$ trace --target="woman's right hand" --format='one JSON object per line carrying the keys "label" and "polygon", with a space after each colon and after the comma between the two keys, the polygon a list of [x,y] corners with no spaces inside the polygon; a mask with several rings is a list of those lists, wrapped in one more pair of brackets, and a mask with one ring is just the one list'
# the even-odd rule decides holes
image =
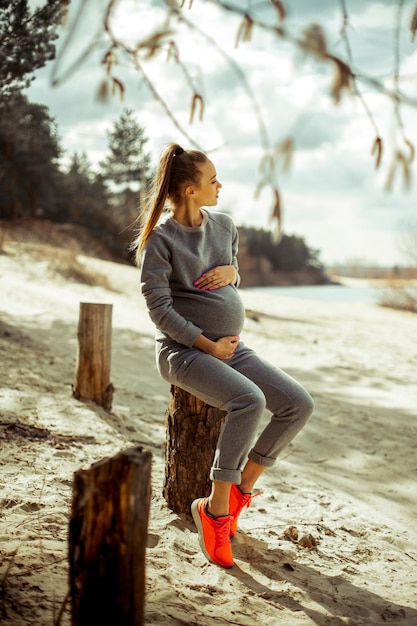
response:
{"label": "woman's right hand", "polygon": [[239,336],[227,336],[219,339],[214,343],[215,348],[214,349],[215,351],[213,355],[217,358],[223,360],[227,360],[234,356],[234,353],[239,343]]}
{"label": "woman's right hand", "polygon": [[201,334],[194,343],[193,346],[221,360],[227,360],[234,356],[235,351],[238,346],[240,337],[235,335],[233,336],[228,336],[220,338],[216,341],[211,341],[202,334]]}

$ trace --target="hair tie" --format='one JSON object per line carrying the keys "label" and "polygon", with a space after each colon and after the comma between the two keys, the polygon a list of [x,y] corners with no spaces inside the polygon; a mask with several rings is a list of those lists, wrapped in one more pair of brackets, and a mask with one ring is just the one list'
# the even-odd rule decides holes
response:
{"label": "hair tie", "polygon": [[184,149],[182,147],[178,146],[174,152],[173,156],[179,156],[183,154],[184,153]]}

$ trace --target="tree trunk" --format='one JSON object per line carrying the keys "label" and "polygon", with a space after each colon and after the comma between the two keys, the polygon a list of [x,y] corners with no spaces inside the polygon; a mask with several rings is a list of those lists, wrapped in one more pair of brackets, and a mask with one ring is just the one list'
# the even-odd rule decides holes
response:
{"label": "tree trunk", "polygon": [[87,399],[92,400],[107,410],[111,409],[114,388],[110,381],[111,359],[111,339],[112,305],[108,304],[98,304],[80,303],[80,312],[78,328],[78,346],[77,361],[73,394],[78,399]]}
{"label": "tree trunk", "polygon": [[209,476],[218,439],[223,421],[226,413],[208,405],[182,389],[172,385],[169,406],[167,413],[167,423],[164,496],[170,508],[175,512],[181,514],[190,514],[190,505],[195,498],[206,496],[210,493],[211,484]]}
{"label": "tree trunk", "polygon": [[69,533],[70,586],[72,598],[72,626],[141,626],[144,622],[145,564],[145,553],[151,494],[150,478],[151,474],[151,453],[138,448],[130,448],[109,459],[104,459],[92,465],[89,469],[76,472],[74,476],[72,509]]}

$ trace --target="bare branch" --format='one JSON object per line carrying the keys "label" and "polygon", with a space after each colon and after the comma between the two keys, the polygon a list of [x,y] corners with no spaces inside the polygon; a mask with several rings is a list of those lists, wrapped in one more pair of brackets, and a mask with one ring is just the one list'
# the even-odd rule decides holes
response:
{"label": "bare branch", "polygon": [[[183,80],[191,93],[190,124],[197,115],[202,120],[206,102],[187,66],[180,58],[179,44],[176,40],[175,25],[180,25],[199,36],[224,59],[236,75],[248,98],[256,117],[260,140],[264,153],[261,169],[261,181],[258,186],[257,194],[266,185],[276,189],[274,178],[278,164],[283,164],[283,172],[289,169],[294,149],[294,140],[291,135],[271,152],[271,141],[261,110],[244,71],[226,51],[184,12],[193,8],[193,0],[161,0],[165,5],[164,23],[154,32],[132,46],[127,45],[122,36],[117,37],[112,28],[113,13],[118,0],[107,0],[105,4],[104,20],[83,51],[60,76],[59,72],[63,58],[84,14],[85,6],[89,0],[80,0],[79,7],[56,61],[52,79],[53,85],[62,82],[84,61],[105,35],[109,44],[102,61],[107,75],[99,87],[97,97],[104,102],[112,93],[124,98],[125,84],[113,73],[118,60],[118,53],[126,55],[138,71],[153,97],[162,107],[165,113],[177,129],[192,145],[201,149],[182,125],[145,71],[146,61],[165,51],[167,62],[175,62],[182,74]],[[400,86],[400,42],[401,22],[404,0],[397,0],[397,14],[394,36],[395,65],[392,86],[388,88],[384,81],[360,73],[353,69],[353,59],[349,36],[349,19],[346,0],[340,0],[342,17],[341,36],[345,44],[347,60],[330,53],[323,29],[320,24],[313,23],[306,26],[301,36],[294,36],[284,25],[286,14],[284,2],[280,0],[270,0],[270,4],[276,10],[278,19],[273,19],[269,22],[259,19],[249,3],[244,5],[217,0],[213,3],[220,10],[241,18],[236,39],[236,46],[251,39],[255,29],[268,33],[321,63],[333,63],[334,71],[330,94],[336,104],[340,102],[347,91],[359,99],[373,127],[375,137],[372,148],[376,169],[380,167],[383,151],[383,142],[375,119],[360,89],[359,84],[367,86],[393,101],[396,120],[404,146],[396,150],[388,175],[387,188],[391,187],[397,172],[402,170],[405,187],[409,184],[410,165],[414,158],[414,146],[406,136],[401,113],[401,105],[417,107],[417,100],[402,92]],[[411,18],[410,28],[413,40],[417,29],[417,6]]]}
{"label": "bare branch", "polygon": [[209,44],[224,58],[236,75],[251,104],[255,114],[258,126],[260,139],[263,149],[267,152],[270,148],[271,143],[269,137],[260,108],[255,97],[244,72],[239,66],[211,36],[206,33],[182,15],[180,20],[201,36]]}
{"label": "bare branch", "polygon": [[187,132],[178,121],[163,98],[155,88],[152,82],[149,78],[145,72],[143,67],[136,58],[135,66],[140,72],[144,81],[151,92],[155,100],[158,101],[164,110],[167,116],[172,122],[179,132],[198,150],[202,150],[202,148]]}
{"label": "bare branch", "polygon": [[80,22],[88,0],[82,0],[79,5],[77,13],[72,24],[67,33],[67,35],[60,50],[57,54],[52,70],[51,83],[53,87],[63,83],[66,80],[77,70],[88,57],[96,46],[100,35],[105,30],[101,23],[97,33],[93,37],[84,50],[70,65],[67,69],[60,77],[58,74],[62,58],[65,54],[73,38],[77,28]]}

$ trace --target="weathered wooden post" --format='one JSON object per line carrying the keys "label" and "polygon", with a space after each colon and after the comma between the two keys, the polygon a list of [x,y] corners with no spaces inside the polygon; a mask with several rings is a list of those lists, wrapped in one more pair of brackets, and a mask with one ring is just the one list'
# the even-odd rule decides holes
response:
{"label": "weathered wooden post", "polygon": [[145,553],[151,494],[151,453],[138,447],[125,450],[111,458],[99,461],[86,470],[79,470],[74,475],[72,508],[69,532],[70,587],[72,599],[72,626],[142,626],[144,622],[145,572]]}
{"label": "weathered wooden post", "polygon": [[107,410],[111,409],[114,388],[110,381],[111,367],[111,340],[112,304],[102,304],[80,303],[80,311],[78,329],[78,348],[73,395],[78,399],[90,399]]}
{"label": "weathered wooden post", "polygon": [[217,442],[226,413],[210,406],[182,389],[172,385],[169,406],[167,414],[166,452],[165,457],[165,480],[163,494],[169,507],[175,512],[181,514],[190,514],[190,505],[195,498],[208,495],[210,491],[210,481],[209,477]]}

